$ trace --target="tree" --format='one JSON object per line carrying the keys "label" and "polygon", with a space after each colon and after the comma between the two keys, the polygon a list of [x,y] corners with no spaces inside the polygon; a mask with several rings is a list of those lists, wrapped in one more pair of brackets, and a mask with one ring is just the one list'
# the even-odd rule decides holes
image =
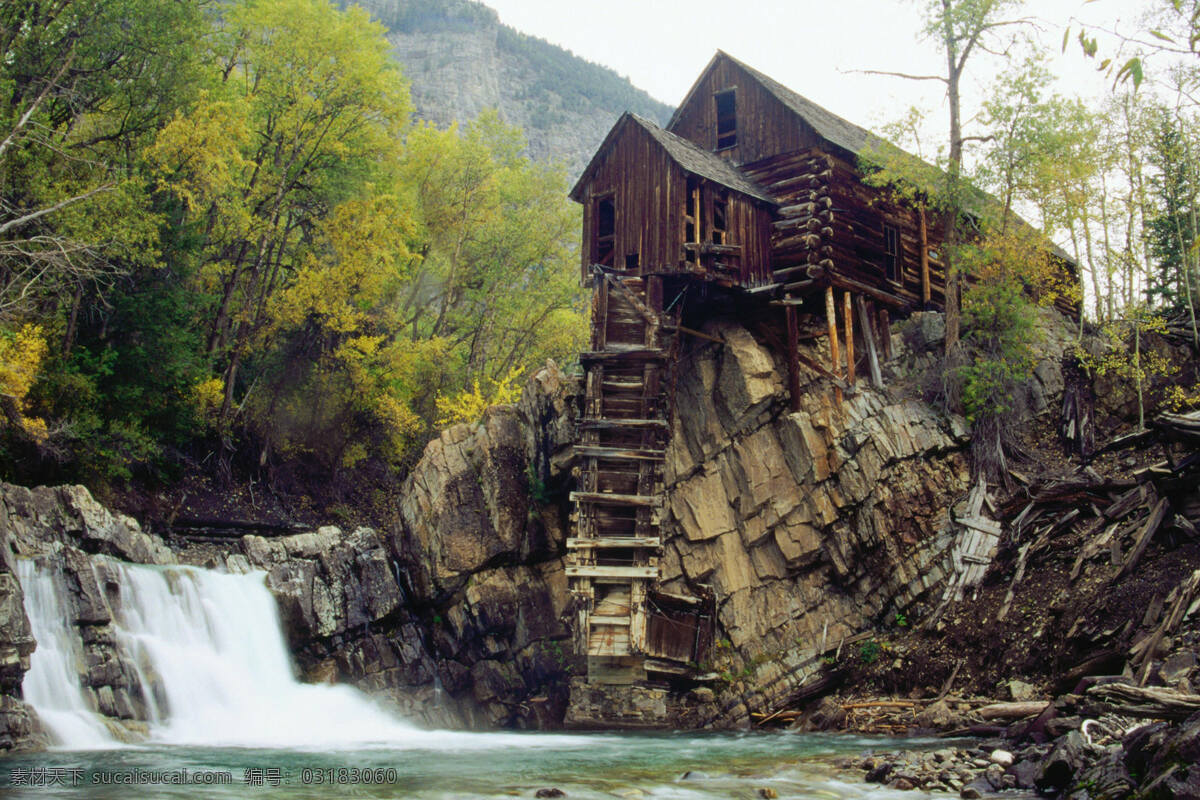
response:
{"label": "tree", "polygon": [[407,86],[391,60],[383,29],[357,8],[342,12],[322,0],[267,0],[230,7],[212,43],[217,82],[191,108],[163,128],[148,156],[156,167],[161,187],[180,199],[180,218],[174,223],[201,231],[199,287],[214,297],[206,322],[206,352],[222,382],[223,400],[215,419],[231,455],[230,428],[258,374],[243,381],[243,365],[256,358],[267,364],[279,328],[270,316],[280,294],[292,287],[314,256],[315,235],[345,202],[360,202],[359,209],[384,212],[372,198],[396,194],[394,166],[410,109]]}
{"label": "tree", "polygon": [[194,45],[203,24],[197,5],[166,0],[63,0],[53,3],[13,0],[0,7],[0,221],[0,322],[13,323],[69,302],[76,315],[85,291],[109,288],[116,276],[153,256],[157,225],[135,165],[140,147],[180,100],[186,102],[195,74]]}
{"label": "tree", "polygon": [[1023,20],[1002,19],[1003,15],[1021,5],[1020,0],[929,0],[926,7],[926,35],[939,44],[945,57],[946,73],[933,78],[946,84],[949,115],[948,153],[944,194],[947,211],[947,221],[943,255],[946,274],[946,351],[949,358],[959,339],[961,295],[957,248],[962,239],[961,220],[965,210],[965,188],[963,184],[963,149],[967,139],[962,128],[961,83],[971,56],[979,49],[993,49],[990,40],[1001,29],[1018,24]]}

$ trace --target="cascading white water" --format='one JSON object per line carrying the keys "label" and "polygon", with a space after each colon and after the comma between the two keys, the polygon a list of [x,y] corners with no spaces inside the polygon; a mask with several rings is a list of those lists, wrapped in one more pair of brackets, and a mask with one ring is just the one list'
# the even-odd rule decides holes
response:
{"label": "cascading white water", "polygon": [[26,560],[20,560],[17,565],[24,596],[24,604],[37,645],[22,684],[24,699],[35,708],[44,726],[57,743],[77,749],[88,749],[112,746],[114,738],[100,717],[92,712],[84,698],[79,679],[79,666],[83,660],[77,631],[69,624],[61,598],[61,590],[55,574]]}
{"label": "cascading white water", "polygon": [[[353,687],[303,684],[295,679],[280,628],[275,601],[265,586],[263,574],[231,575],[187,567],[159,568],[108,561],[110,569],[119,576],[119,600],[114,607],[116,636],[129,662],[136,665],[144,692],[152,740],[166,743],[247,746],[312,747],[375,743],[400,744],[426,734],[386,713]],[[77,633],[68,622],[60,575],[29,562],[20,562],[20,575],[26,598],[26,607],[38,645],[23,684],[25,695],[62,746],[73,748],[111,747],[117,744],[101,717],[90,711],[80,688],[79,665],[82,659]]]}
{"label": "cascading white water", "polygon": [[279,623],[276,603],[265,586],[263,573],[232,575],[185,567],[157,568],[113,562],[120,579],[119,638],[139,669],[143,687],[155,680],[165,703],[156,703],[147,691],[153,740],[171,743],[295,747],[395,742],[418,735],[417,729],[392,717],[353,687],[304,684],[295,679]]}
{"label": "cascading white water", "polygon": [[[435,748],[442,752],[513,747],[585,747],[597,739],[552,734],[532,737],[513,734],[421,730],[386,712],[361,691],[349,686],[306,684],[296,680],[280,626],[276,603],[266,586],[264,572],[234,575],[191,567],[152,567],[105,559],[106,573],[119,579],[113,626],[124,660],[139,673],[152,743],[290,749]],[[22,561],[18,569],[37,646],[23,684],[25,697],[51,729],[58,746],[70,749],[119,748],[106,720],[89,709],[79,682],[83,658],[77,632],[71,622],[61,572]]]}

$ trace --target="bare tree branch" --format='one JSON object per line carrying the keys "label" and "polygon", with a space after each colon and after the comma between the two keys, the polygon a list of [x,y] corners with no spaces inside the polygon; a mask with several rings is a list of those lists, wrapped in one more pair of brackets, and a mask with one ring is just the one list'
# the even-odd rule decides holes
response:
{"label": "bare tree branch", "polygon": [[69,67],[74,55],[74,42],[72,42],[71,51],[65,59],[53,78],[48,81],[32,104],[21,116],[11,131],[0,144],[0,157],[12,143],[17,135],[26,125],[48,95],[52,87],[56,85],[58,81]]}
{"label": "bare tree branch", "polygon": [[99,193],[112,190],[116,184],[106,183],[92,189],[82,194],[67,198],[51,206],[46,207],[9,221],[0,225],[0,236],[13,229],[20,227],[41,217],[55,212],[75,203],[85,200]]}
{"label": "bare tree branch", "polygon": [[856,73],[898,77],[913,80],[926,80],[939,81],[943,83],[948,82],[946,77],[937,75],[915,75],[901,72],[877,70],[850,70],[849,72]]}

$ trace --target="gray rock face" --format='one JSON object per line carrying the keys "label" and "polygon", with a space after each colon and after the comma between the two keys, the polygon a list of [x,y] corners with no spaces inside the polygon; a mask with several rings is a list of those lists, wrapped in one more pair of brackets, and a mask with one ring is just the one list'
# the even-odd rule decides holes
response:
{"label": "gray rock face", "polygon": [[575,386],[552,363],[537,373],[518,406],[490,408],[477,426],[454,425],[429,444],[422,458],[401,488],[401,527],[392,540],[392,550],[400,555],[417,597],[431,608],[429,638],[440,682],[452,696],[470,698],[476,721],[533,728],[562,718],[567,696],[566,683],[574,666],[564,616],[568,594],[561,556],[565,539],[564,503],[573,427]]}
{"label": "gray rock face", "polygon": [[[815,373],[805,373],[799,412],[788,411],[785,368],[771,351],[735,323],[710,323],[705,331],[724,340],[724,346],[706,345],[693,350],[679,365],[673,434],[666,465],[669,511],[663,572],[667,590],[685,591],[703,584],[716,592],[719,633],[731,646],[720,654],[722,670],[750,676],[736,691],[762,705],[820,670],[816,651],[868,627],[887,608],[910,602],[944,579],[949,505],[966,488],[965,427],[920,402],[869,389],[862,380],[857,391],[837,406],[830,386]],[[722,711],[717,722],[728,724],[744,720],[750,708],[740,701]],[[814,359],[827,362],[829,356],[810,352]]]}
{"label": "gray rock face", "polygon": [[0,550],[5,558],[0,568],[0,715],[0,750],[38,748],[46,744],[36,717],[20,698],[20,684],[29,666],[29,656],[35,647],[23,605],[23,594],[14,569],[14,556],[54,561],[61,570],[69,594],[68,619],[79,631],[84,661],[82,680],[85,697],[95,710],[119,722],[132,722],[144,718],[136,672],[120,655],[115,644],[111,609],[102,584],[107,580],[102,568],[93,570],[92,554],[100,554],[130,561],[155,564],[175,564],[175,556],[159,539],[142,531],[136,520],[106,510],[81,486],[29,489],[0,483]]}
{"label": "gray rock face", "polygon": [[417,26],[397,14],[395,0],[369,0],[361,5],[391,28],[387,37],[410,85],[418,116],[443,128],[453,122],[468,123],[486,109],[497,109],[504,122],[522,128],[528,140],[528,155],[536,161],[564,161],[571,176],[579,175],[614,122],[624,111],[633,111],[664,125],[671,110],[607,69],[578,58],[553,45],[525,36],[501,24],[494,11],[476,3],[446,3],[443,18],[432,17]]}

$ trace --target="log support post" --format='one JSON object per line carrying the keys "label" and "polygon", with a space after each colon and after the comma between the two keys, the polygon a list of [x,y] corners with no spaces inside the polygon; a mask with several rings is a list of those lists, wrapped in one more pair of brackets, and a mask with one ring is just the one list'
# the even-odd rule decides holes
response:
{"label": "log support post", "polygon": [[920,259],[922,294],[923,308],[928,311],[931,301],[931,291],[927,223],[925,207],[921,205],[918,210],[919,217]]}
{"label": "log support post", "polygon": [[888,312],[886,308],[880,308],[878,314],[878,321],[880,337],[883,344],[883,352],[885,360],[890,360],[893,356],[891,343],[890,320]]}
{"label": "log support post", "polygon": [[877,388],[883,388],[883,382],[876,345],[874,327],[863,297],[856,297],[860,325],[867,349],[871,380],[873,385]]}
{"label": "log support post", "polygon": [[843,294],[843,314],[846,357],[846,376],[848,385],[853,388],[856,378],[856,364],[854,348],[854,335],[852,305],[852,297],[850,292],[846,290]]}
{"label": "log support post", "polygon": [[798,336],[798,318],[795,306],[788,305],[785,309],[787,354],[790,401],[790,407],[793,412],[800,410],[800,386]]}
{"label": "log support post", "polygon": [[[838,330],[835,298],[832,286],[827,286],[825,294],[825,300],[827,321],[830,345],[831,371],[834,375],[840,378],[842,374],[840,366],[840,353],[838,341]],[[841,388],[835,388],[835,398],[838,404],[842,403],[843,397]]]}

